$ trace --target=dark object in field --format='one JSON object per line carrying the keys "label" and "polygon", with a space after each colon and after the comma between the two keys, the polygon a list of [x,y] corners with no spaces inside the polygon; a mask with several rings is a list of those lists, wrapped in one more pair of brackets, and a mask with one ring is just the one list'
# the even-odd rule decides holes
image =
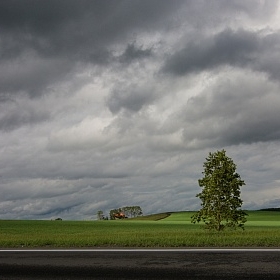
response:
{"label": "dark object in field", "polygon": [[126,217],[124,213],[120,212],[118,213],[114,213],[114,218],[117,219],[125,219]]}

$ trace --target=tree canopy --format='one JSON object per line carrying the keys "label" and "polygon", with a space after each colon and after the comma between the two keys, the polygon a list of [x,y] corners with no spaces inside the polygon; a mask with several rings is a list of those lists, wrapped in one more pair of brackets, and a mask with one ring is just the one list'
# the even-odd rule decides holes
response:
{"label": "tree canopy", "polygon": [[241,192],[240,189],[245,184],[238,173],[236,173],[236,165],[231,158],[227,157],[225,149],[214,153],[210,153],[203,166],[205,170],[201,173],[205,176],[197,181],[202,189],[201,193],[197,194],[196,196],[201,199],[201,204],[202,208],[192,217],[192,223],[198,223],[203,220],[207,229],[212,229],[220,231],[227,227],[236,229],[235,228],[239,227],[244,229],[244,224],[246,221],[246,213],[242,210],[240,208],[243,202],[240,197]]}

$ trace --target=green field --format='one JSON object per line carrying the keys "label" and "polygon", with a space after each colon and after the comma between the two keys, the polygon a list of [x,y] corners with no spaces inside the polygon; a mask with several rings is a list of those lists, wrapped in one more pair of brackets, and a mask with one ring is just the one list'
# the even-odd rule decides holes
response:
{"label": "green field", "polygon": [[280,212],[262,211],[248,211],[248,221],[245,225],[245,230],[229,230],[222,232],[210,232],[206,231],[199,225],[190,224],[190,219],[194,212],[186,212],[164,213],[142,217],[138,219],[131,219],[110,221],[66,221],[6,220],[0,220],[0,248],[65,248],[118,247],[276,247],[280,246]]}

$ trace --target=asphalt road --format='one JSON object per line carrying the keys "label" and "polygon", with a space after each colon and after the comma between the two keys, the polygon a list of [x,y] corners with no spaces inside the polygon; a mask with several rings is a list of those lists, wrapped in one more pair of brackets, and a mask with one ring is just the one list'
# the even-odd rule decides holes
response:
{"label": "asphalt road", "polygon": [[41,251],[33,250],[20,250],[16,251],[4,250],[0,250],[0,279],[95,279],[230,279],[280,279],[280,250],[170,250],[98,250],[66,250],[62,251],[56,250]]}

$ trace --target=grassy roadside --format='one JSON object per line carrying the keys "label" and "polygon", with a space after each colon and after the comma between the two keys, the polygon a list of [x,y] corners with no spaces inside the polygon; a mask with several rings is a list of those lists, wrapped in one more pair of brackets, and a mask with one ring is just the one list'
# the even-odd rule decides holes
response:
{"label": "grassy roadside", "polygon": [[245,231],[238,230],[234,231],[216,232],[208,232],[204,230],[198,225],[194,225],[190,223],[190,218],[193,212],[183,212],[169,213],[162,219],[162,214],[146,216],[146,219],[134,219],[111,221],[26,221],[18,220],[6,221],[0,220],[0,248],[26,248],[45,247],[49,248],[94,247],[193,247],[280,247],[280,212],[253,211],[249,211],[248,221],[246,224]]}

